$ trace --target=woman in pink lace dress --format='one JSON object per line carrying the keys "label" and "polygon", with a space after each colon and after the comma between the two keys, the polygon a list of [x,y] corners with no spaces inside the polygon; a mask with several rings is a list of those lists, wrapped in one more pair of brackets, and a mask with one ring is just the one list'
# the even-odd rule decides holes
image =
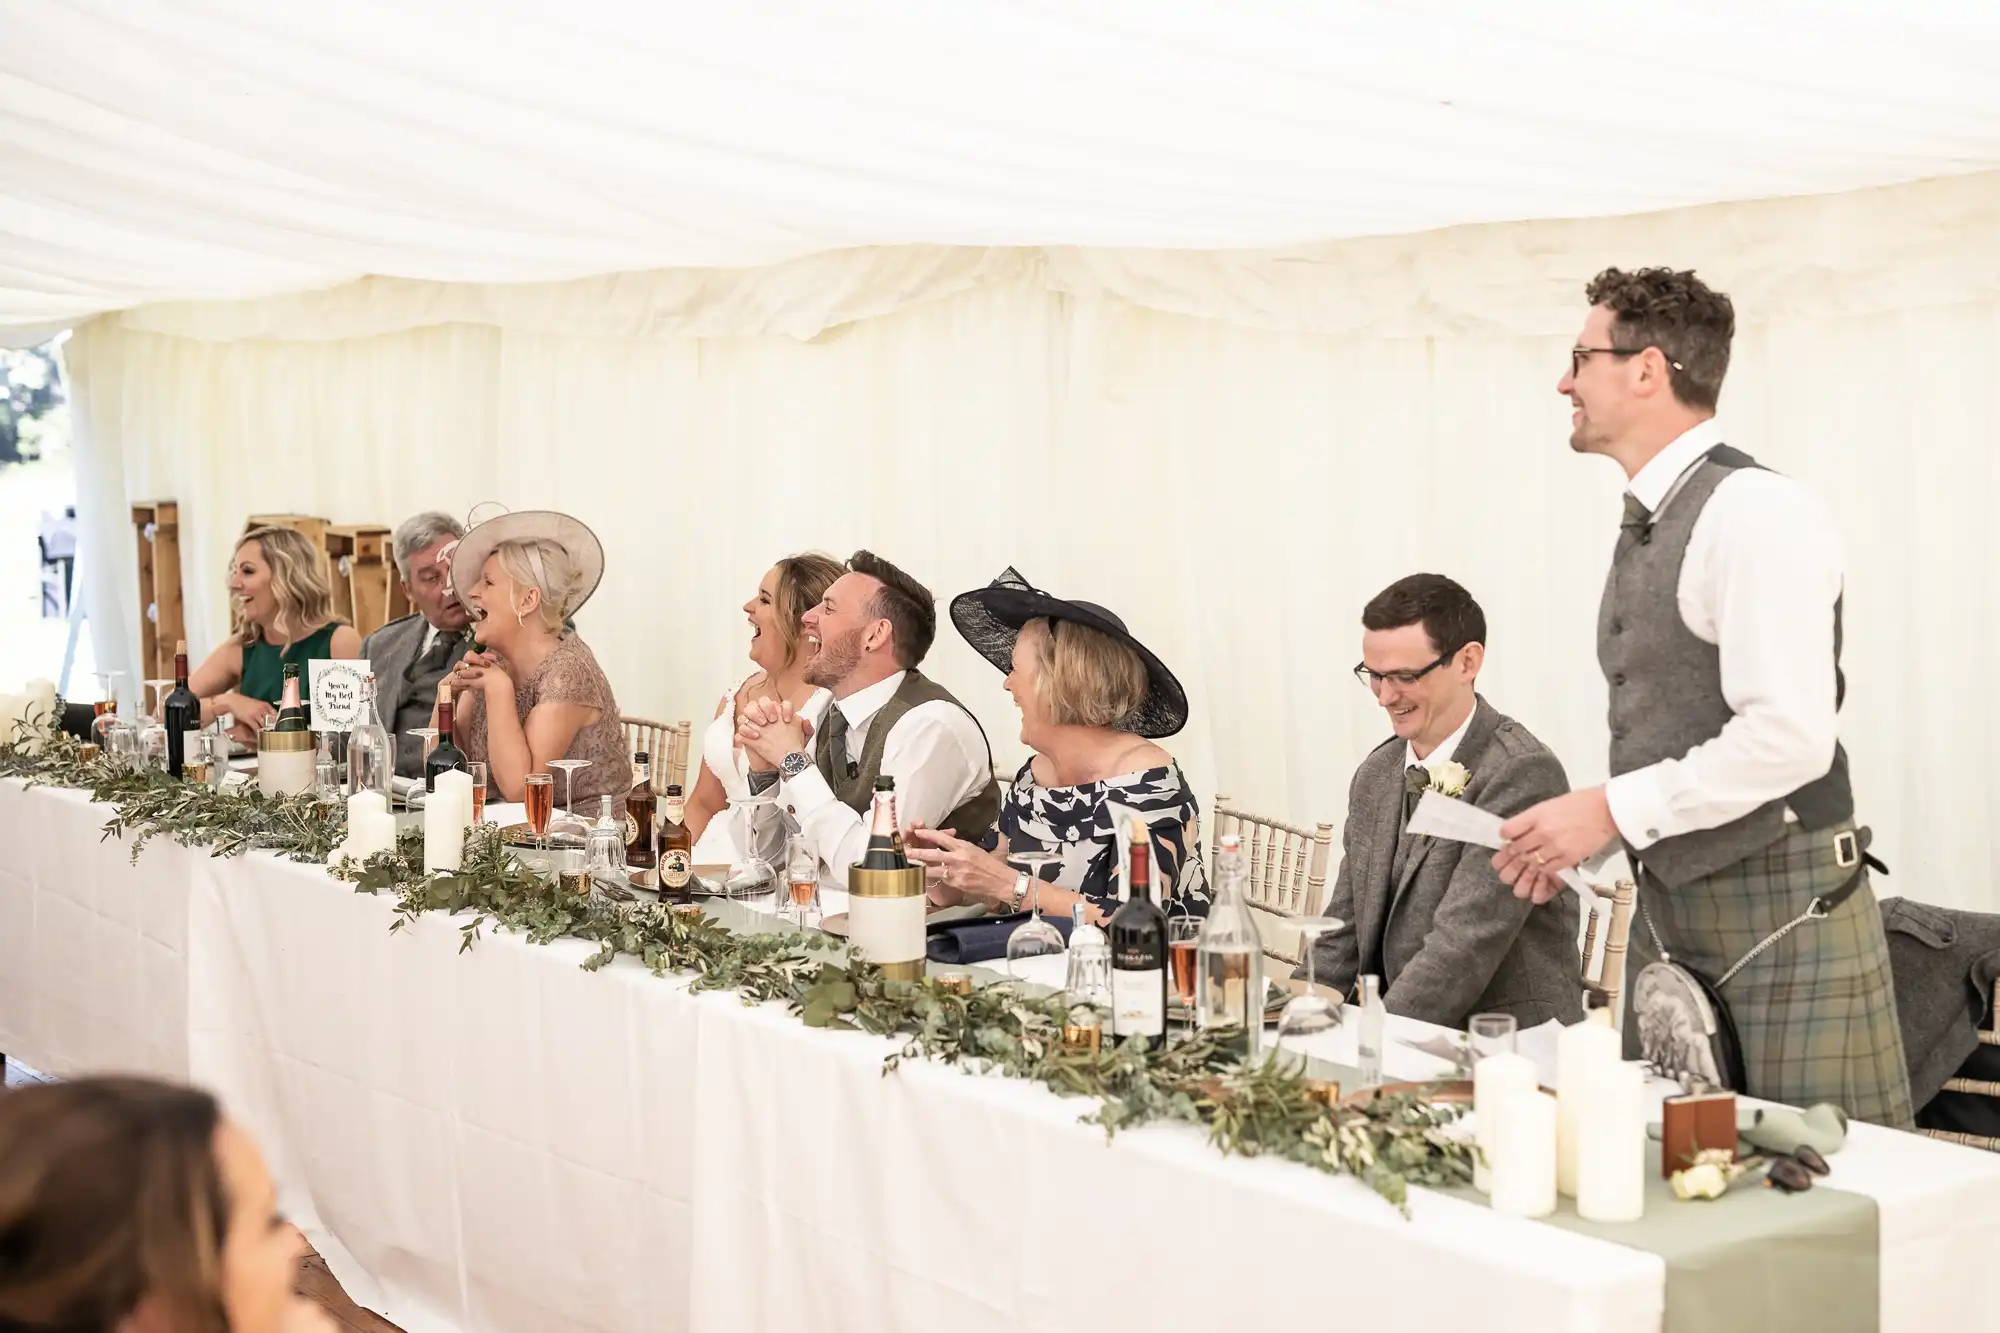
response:
{"label": "woman in pink lace dress", "polygon": [[470,761],[486,761],[492,790],[509,803],[522,800],[527,775],[547,770],[549,760],[569,758],[590,761],[573,775],[576,808],[591,811],[600,795],[624,799],[634,777],[612,688],[587,643],[563,626],[596,588],[604,567],[601,544],[585,525],[562,514],[531,512],[504,515],[473,528],[452,554],[453,587],[478,619],[476,637],[485,651],[467,654],[448,679],[456,702],[455,741]]}

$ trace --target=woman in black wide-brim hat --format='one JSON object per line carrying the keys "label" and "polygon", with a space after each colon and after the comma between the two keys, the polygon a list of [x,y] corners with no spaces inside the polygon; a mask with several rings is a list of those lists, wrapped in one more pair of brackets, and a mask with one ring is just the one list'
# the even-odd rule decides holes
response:
{"label": "woman in black wide-brim hat", "polygon": [[1007,853],[1046,852],[1060,859],[1041,868],[1042,883],[1029,889],[1045,912],[1068,916],[1079,900],[1098,921],[1118,906],[1127,820],[1136,816],[1150,827],[1155,890],[1169,913],[1206,914],[1209,893],[1196,846],[1198,807],[1173,757],[1152,741],[1181,731],[1187,720],[1186,694],[1165,664],[1133,636],[1119,617],[1097,604],[1060,598],[1033,588],[1011,567],[989,586],[956,597],[949,608],[953,624],[970,645],[1006,674],[1005,686],[1022,712],[1021,740],[1036,752],[1013,779],[999,818],[1000,847],[992,853],[941,830],[912,829],[910,856],[941,871],[932,881],[932,898],[946,906],[973,899],[1005,912],[1032,905],[1016,896],[1017,873],[1005,860]]}

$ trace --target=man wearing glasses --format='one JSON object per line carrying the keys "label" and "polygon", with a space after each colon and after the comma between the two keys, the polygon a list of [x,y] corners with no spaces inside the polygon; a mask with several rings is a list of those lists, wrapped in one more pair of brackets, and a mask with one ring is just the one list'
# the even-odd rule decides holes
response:
{"label": "man wearing glasses", "polygon": [[[1574,405],[1571,449],[1615,459],[1630,482],[1600,610],[1597,654],[1610,688],[1609,783],[1547,801],[1506,824],[1494,865],[1520,896],[1543,902],[1558,887],[1552,875],[1622,843],[1641,871],[1636,954],[1653,954],[1655,934],[1675,960],[1717,983],[1740,1040],[1747,1094],[1802,1105],[1831,1100],[1865,1121],[1909,1127],[1913,1112],[1881,918],[1867,880],[1869,830],[1856,827],[1846,756],[1838,742],[1843,561],[1832,520],[1802,487],[1729,446],[1714,417],[1734,335],[1733,305],[1689,272],[1608,269],[1586,288],[1591,308],[1558,390]],[[1635,1053],[1636,1025],[1627,1014],[1627,1053]]]}
{"label": "man wearing glasses", "polygon": [[1386,1008],[1395,1013],[1461,1029],[1473,1013],[1511,1013],[1522,1028],[1582,1017],[1576,896],[1539,908],[1510,895],[1484,852],[1472,845],[1411,835],[1406,828],[1420,793],[1430,788],[1506,817],[1568,790],[1563,768],[1550,749],[1475,693],[1487,636],[1483,611],[1463,586],[1437,574],[1416,574],[1398,581],[1371,600],[1363,612],[1363,659],[1354,672],[1385,712],[1394,735],[1363,760],[1352,781],[1340,865],[1326,912],[1349,926],[1319,940],[1315,975],[1346,994],[1361,973],[1381,976]]}

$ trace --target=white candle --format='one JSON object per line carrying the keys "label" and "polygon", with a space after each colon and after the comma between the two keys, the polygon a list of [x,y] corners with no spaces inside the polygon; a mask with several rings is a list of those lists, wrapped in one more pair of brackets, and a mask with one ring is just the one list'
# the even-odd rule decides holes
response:
{"label": "white candle", "polygon": [[[1491,1154],[1491,1130],[1496,1118],[1498,1102],[1506,1096],[1538,1092],[1537,1073],[1533,1062],[1527,1057],[1514,1053],[1499,1053],[1484,1057],[1473,1066],[1475,1138],[1483,1159]],[[1485,1159],[1476,1163],[1474,1183],[1481,1192],[1490,1193],[1492,1188],[1489,1168]]]}
{"label": "white candle", "polygon": [[439,774],[425,806],[425,871],[456,871],[461,865],[465,831],[471,820],[471,778],[463,771],[449,770]]}
{"label": "white candle", "polygon": [[1622,1062],[1622,1038],[1615,1029],[1589,1020],[1566,1027],[1557,1037],[1557,1096],[1559,1107],[1557,1178],[1559,1193],[1574,1197],[1577,1192],[1577,1146],[1587,1082],[1593,1075]]}
{"label": "white candle", "polygon": [[1621,1062],[1605,1068],[1591,1070],[1584,1081],[1582,1114],[1577,1137],[1577,1212],[1582,1218],[1602,1222],[1636,1221],[1644,1213],[1646,1124],[1644,1068],[1639,1062]]}
{"label": "white candle", "polygon": [[387,811],[363,810],[356,816],[348,834],[348,852],[358,859],[393,850],[395,843],[395,818]]}
{"label": "white candle", "polygon": [[1533,1219],[1551,1214],[1556,1208],[1556,1170],[1557,1100],[1539,1091],[1525,1093],[1515,1092],[1498,1098],[1491,1138],[1492,1207],[1497,1213]]}

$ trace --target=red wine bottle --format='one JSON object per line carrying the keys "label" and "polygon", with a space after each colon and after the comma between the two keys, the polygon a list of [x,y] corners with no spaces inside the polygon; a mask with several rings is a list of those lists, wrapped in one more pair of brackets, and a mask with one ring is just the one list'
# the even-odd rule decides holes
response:
{"label": "red wine bottle", "polygon": [[1112,956],[1113,1036],[1121,1040],[1134,1036],[1143,1037],[1150,1048],[1160,1049],[1166,1041],[1168,940],[1165,914],[1152,902],[1150,876],[1150,828],[1143,820],[1133,819],[1129,828],[1128,899],[1112,914],[1106,925]]}
{"label": "red wine bottle", "polygon": [[439,773],[452,770],[468,771],[466,757],[453,741],[453,705],[450,686],[440,686],[438,693],[437,714],[438,730],[437,743],[425,761],[425,783],[427,792],[434,792],[436,779]]}
{"label": "red wine bottle", "polygon": [[168,771],[177,779],[183,775],[185,733],[201,730],[201,703],[189,687],[188,650],[186,640],[179,640],[176,646],[174,674],[175,688],[165,699],[162,709],[162,719],[167,735]]}

